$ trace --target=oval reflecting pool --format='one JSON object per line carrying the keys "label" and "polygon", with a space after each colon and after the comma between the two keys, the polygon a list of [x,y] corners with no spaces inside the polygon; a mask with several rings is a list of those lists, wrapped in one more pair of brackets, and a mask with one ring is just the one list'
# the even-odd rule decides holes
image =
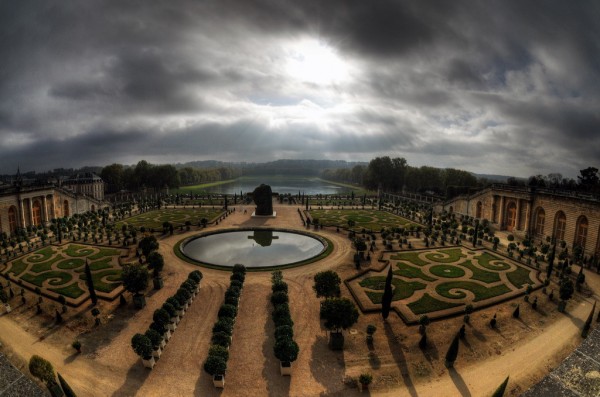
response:
{"label": "oval reflecting pool", "polygon": [[271,229],[252,229],[250,230],[237,230],[221,231],[192,238],[181,245],[181,252],[190,259],[206,264],[227,267],[231,267],[238,263],[250,268],[282,266],[289,265],[307,260],[315,257],[326,251],[326,242],[308,235],[294,232]]}

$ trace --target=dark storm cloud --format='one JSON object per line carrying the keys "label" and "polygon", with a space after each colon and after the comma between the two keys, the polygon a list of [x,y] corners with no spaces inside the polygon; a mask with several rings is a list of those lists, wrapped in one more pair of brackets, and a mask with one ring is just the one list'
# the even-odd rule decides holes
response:
{"label": "dark storm cloud", "polygon": [[[259,161],[281,158],[321,157],[366,160],[379,155],[404,156],[411,164],[463,168],[482,173],[510,173],[520,176],[557,171],[572,176],[589,165],[598,166],[600,83],[600,6],[597,2],[533,1],[330,1],[230,0],[162,2],[106,1],[72,3],[0,2],[0,172],[10,172],[17,166],[39,169],[119,162],[133,163],[142,158],[168,163],[193,158]],[[310,38],[329,46],[348,67],[348,75],[321,81],[310,75],[294,76],[288,62],[306,57],[296,44]],[[317,72],[328,66],[316,64]]]}

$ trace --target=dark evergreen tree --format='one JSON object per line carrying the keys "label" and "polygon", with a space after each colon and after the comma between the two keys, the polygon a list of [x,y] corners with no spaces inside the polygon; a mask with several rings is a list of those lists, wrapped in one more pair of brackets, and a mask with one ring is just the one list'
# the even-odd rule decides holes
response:
{"label": "dark evergreen tree", "polygon": [[547,273],[547,278],[549,281],[553,270],[554,263],[556,247],[556,243],[554,243],[552,250],[549,256],[548,262]]}
{"label": "dark evergreen tree", "polygon": [[454,338],[446,354],[445,361],[445,366],[448,368],[453,368],[454,363],[456,360],[458,355],[459,343],[459,334],[457,333]]}
{"label": "dark evergreen tree", "polygon": [[590,329],[594,314],[596,305],[596,302],[594,302],[594,304],[588,317],[583,327],[581,336],[585,338],[587,336]]}
{"label": "dark evergreen tree", "polygon": [[465,324],[462,324],[461,328],[459,330],[459,335],[461,339],[464,339],[466,335],[466,329]]}
{"label": "dark evergreen tree", "polygon": [[392,270],[392,266],[390,265],[386,279],[384,290],[381,303],[382,303],[382,316],[385,321],[388,318],[391,307],[392,299],[393,298],[392,281],[393,275]]}
{"label": "dark evergreen tree", "polygon": [[427,336],[426,332],[423,332],[421,338],[419,342],[419,346],[423,351],[427,346]]}
{"label": "dark evergreen tree", "polygon": [[515,318],[519,318],[520,314],[520,306],[519,303],[513,312],[512,316]]}
{"label": "dark evergreen tree", "polygon": [[496,317],[497,319],[497,314],[494,314],[493,318],[490,321],[490,326],[493,330],[494,329],[496,328],[497,321]]}
{"label": "dark evergreen tree", "polygon": [[473,247],[476,247],[477,243],[479,227],[479,223],[477,223],[475,227],[473,238]]}
{"label": "dark evergreen tree", "polygon": [[76,395],[64,378],[59,374],[61,373],[57,373],[59,382],[60,382],[60,386],[62,387],[65,397],[76,397]]}
{"label": "dark evergreen tree", "polygon": [[504,394],[508,383],[509,378],[507,375],[507,377],[504,381],[496,390],[493,394],[492,397],[503,397]]}
{"label": "dark evergreen tree", "polygon": [[85,270],[86,282],[89,292],[91,301],[92,301],[93,306],[97,304],[97,298],[94,287],[93,282],[91,271],[91,270],[88,262],[86,258]]}

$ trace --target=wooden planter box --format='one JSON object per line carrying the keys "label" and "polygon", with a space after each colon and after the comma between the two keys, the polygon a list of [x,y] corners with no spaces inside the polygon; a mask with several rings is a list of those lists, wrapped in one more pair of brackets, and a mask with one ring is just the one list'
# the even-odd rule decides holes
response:
{"label": "wooden planter box", "polygon": [[155,360],[153,356],[150,356],[152,357],[142,359],[143,365],[147,368],[151,369],[153,368],[155,364]]}
{"label": "wooden planter box", "polygon": [[225,380],[224,375],[214,375],[213,378],[213,385],[217,388],[224,388]]}
{"label": "wooden planter box", "polygon": [[176,326],[175,322],[172,322],[168,324],[168,329],[171,331],[175,331],[176,327],[177,329],[177,324]]}
{"label": "wooden planter box", "polygon": [[134,295],[133,297],[134,307],[137,309],[142,309],[146,304],[146,300],[144,295]]}
{"label": "wooden planter box", "polygon": [[161,354],[162,354],[162,350],[160,346],[160,344],[157,349],[153,350],[153,357],[156,359],[160,358]]}
{"label": "wooden planter box", "polygon": [[280,372],[282,376],[287,376],[291,375],[291,362],[288,362],[280,361]]}

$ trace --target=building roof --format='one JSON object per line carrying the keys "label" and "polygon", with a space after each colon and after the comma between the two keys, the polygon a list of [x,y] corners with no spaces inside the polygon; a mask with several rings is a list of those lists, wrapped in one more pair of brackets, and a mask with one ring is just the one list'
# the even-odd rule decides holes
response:
{"label": "building roof", "polygon": [[98,183],[103,181],[99,176],[92,172],[87,172],[83,173],[78,173],[73,175],[64,181],[63,183],[69,185],[75,184],[79,184]]}

